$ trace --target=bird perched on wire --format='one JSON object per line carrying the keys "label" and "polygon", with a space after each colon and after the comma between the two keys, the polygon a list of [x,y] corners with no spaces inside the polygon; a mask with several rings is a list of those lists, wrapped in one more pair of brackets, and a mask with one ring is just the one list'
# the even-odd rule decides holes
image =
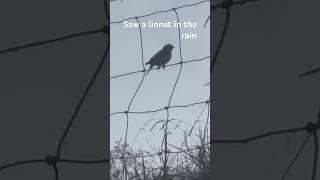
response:
{"label": "bird perched on wire", "polygon": [[159,67],[158,68],[158,71],[162,66],[163,70],[165,68],[165,64],[169,62],[172,56],[172,51],[174,47],[174,46],[170,44],[166,44],[163,48],[156,53],[146,64],[147,66],[148,64],[150,65],[148,70],[147,73],[148,74],[151,69],[155,66]]}

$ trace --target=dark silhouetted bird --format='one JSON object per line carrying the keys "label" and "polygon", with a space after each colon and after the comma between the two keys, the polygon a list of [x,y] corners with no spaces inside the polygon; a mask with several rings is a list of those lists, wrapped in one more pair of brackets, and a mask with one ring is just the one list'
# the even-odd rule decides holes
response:
{"label": "dark silhouetted bird", "polygon": [[159,67],[158,68],[158,71],[161,67],[165,68],[165,64],[169,62],[172,56],[172,51],[174,47],[174,46],[170,44],[166,44],[163,48],[156,53],[146,64],[147,66],[148,64],[150,65],[148,70],[147,73],[148,74],[151,69],[155,66]]}

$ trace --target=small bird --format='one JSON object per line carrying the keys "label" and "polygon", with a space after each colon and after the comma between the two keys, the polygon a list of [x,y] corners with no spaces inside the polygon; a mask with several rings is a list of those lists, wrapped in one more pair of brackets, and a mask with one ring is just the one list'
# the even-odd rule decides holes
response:
{"label": "small bird", "polygon": [[174,46],[170,44],[166,44],[163,48],[156,53],[146,64],[147,66],[148,64],[150,65],[148,70],[147,73],[148,74],[151,69],[155,66],[158,66],[158,71],[161,67],[165,68],[165,64],[169,62],[172,56],[172,51],[174,47]]}

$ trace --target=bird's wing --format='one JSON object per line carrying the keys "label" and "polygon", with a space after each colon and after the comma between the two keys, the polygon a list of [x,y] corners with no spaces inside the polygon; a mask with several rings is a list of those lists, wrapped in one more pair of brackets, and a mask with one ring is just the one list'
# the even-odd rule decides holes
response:
{"label": "bird's wing", "polygon": [[158,64],[164,65],[165,64],[169,62],[171,58],[171,52],[169,51],[163,55],[161,59],[159,59]]}
{"label": "bird's wing", "polygon": [[147,63],[148,64],[153,64],[157,62],[158,61],[160,61],[158,60],[166,55],[165,53],[167,53],[162,49],[158,51]]}

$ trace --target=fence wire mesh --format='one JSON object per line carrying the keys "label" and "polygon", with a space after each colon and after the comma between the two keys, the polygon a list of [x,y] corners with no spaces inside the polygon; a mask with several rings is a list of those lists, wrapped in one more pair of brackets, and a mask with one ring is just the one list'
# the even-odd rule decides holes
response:
{"label": "fence wire mesh", "polygon": [[[61,158],[61,150],[63,147],[64,142],[77,117],[78,113],[82,106],[90,90],[101,70],[110,49],[110,42],[108,42],[104,53],[90,81],[84,91],[72,115],[59,140],[57,146],[56,154],[47,156],[41,159],[33,159],[23,160],[6,164],[0,166],[0,173],[13,168],[30,164],[46,164],[51,167],[54,173],[54,179],[59,180],[62,176],[59,172],[59,163],[82,164],[105,164],[114,159],[119,159],[130,158],[125,156],[116,158],[102,157],[101,159],[87,160]],[[282,135],[302,132],[306,132],[306,137],[299,148],[282,175],[281,179],[285,179],[298,157],[311,137],[313,138],[314,150],[314,158],[312,162],[312,180],[316,180],[318,157],[318,151],[319,145],[317,132],[320,127],[320,112],[318,113],[318,122],[309,122],[308,124],[297,127],[266,132],[246,138],[240,139],[213,139],[206,145],[211,145],[211,147],[220,144],[246,144],[250,143],[274,136],[278,136]],[[110,77],[110,79],[113,79],[138,73],[142,73],[143,75],[138,87],[135,92],[127,109],[127,111],[110,113],[110,116],[114,116],[118,114],[125,114],[127,118],[127,123],[129,120],[129,114],[150,113],[161,111],[167,111],[167,123],[169,119],[169,110],[175,108],[185,108],[200,104],[206,104],[207,110],[208,110],[207,119],[209,119],[210,111],[210,100],[184,105],[180,105],[170,106],[171,99],[175,91],[176,84],[177,84],[184,64],[203,61],[211,57],[209,56],[192,60],[184,60],[182,56],[182,52],[180,34],[180,28],[179,31],[179,39],[180,61],[179,63],[170,64],[165,66],[180,66],[179,72],[172,90],[167,106],[159,109],[142,111],[130,111],[131,104],[140,88],[144,80],[146,72],[146,68],[144,66],[144,59],[141,26],[140,30],[142,70],[131,72]],[[107,19],[110,23],[102,27],[87,31],[79,32],[59,37],[21,45],[0,50],[0,54],[12,53],[30,48],[35,48],[38,46],[54,43],[62,42],[68,39],[99,34],[110,37],[110,29],[109,25],[120,23],[126,20],[134,20],[138,21],[141,18],[165,12],[174,11],[179,22],[179,15],[177,10],[192,6],[196,6],[206,2],[210,2],[209,0],[205,0],[194,4],[190,4],[166,10],[153,12],[145,15],[128,18],[115,22],[110,22],[109,13],[106,1],[105,2],[105,14]],[[231,10],[233,6],[243,5],[247,3],[262,1],[263,0],[242,0],[236,1],[230,0],[226,0],[221,3],[212,5],[211,9],[213,12],[217,9],[222,9],[226,11],[226,17],[224,29],[215,51],[214,55],[211,60],[210,70],[213,71],[215,63],[221,50],[227,31],[231,16]],[[181,149],[177,151],[169,151],[166,149],[157,153],[129,157],[132,158],[145,158],[155,156],[170,154],[177,154],[184,153],[201,148],[202,147],[194,147],[189,149]],[[317,72],[319,70],[311,70],[308,74]]]}

